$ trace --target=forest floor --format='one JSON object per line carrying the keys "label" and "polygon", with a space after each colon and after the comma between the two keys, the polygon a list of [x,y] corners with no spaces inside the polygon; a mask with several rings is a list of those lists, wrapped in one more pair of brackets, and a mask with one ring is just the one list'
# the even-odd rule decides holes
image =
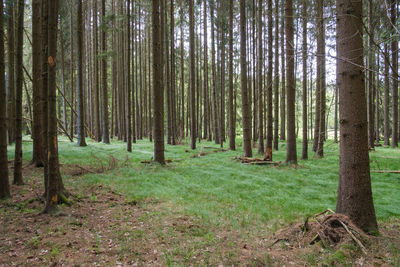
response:
{"label": "forest floor", "polygon": [[[202,143],[196,151],[189,151],[186,146],[167,146],[166,156],[173,162],[163,167],[156,164],[147,164],[140,161],[152,159],[152,144],[143,140],[134,146],[134,152],[130,154],[124,151],[125,145],[120,142],[107,146],[89,141],[89,148],[80,148],[61,139],[60,150],[61,171],[66,187],[71,193],[72,206],[60,205],[61,215],[54,217],[40,213],[44,206],[39,200],[43,190],[43,170],[32,167],[28,162],[31,155],[31,143],[24,142],[24,186],[12,186],[12,200],[0,202],[0,266],[67,266],[82,265],[115,266],[310,266],[318,265],[335,266],[400,266],[400,178],[398,174],[382,173],[372,173],[375,205],[379,222],[380,234],[376,237],[358,238],[367,249],[364,255],[359,245],[351,240],[330,247],[321,241],[312,245],[299,239],[302,235],[301,227],[306,219],[329,208],[334,209],[337,181],[338,149],[336,144],[327,143],[325,159],[301,161],[296,169],[285,166],[254,166],[242,164],[232,158],[242,152],[222,151],[210,143]],[[371,155],[371,170],[392,170],[399,166],[400,151],[388,148],[377,148]],[[284,161],[284,144],[274,154],[274,160]]]}

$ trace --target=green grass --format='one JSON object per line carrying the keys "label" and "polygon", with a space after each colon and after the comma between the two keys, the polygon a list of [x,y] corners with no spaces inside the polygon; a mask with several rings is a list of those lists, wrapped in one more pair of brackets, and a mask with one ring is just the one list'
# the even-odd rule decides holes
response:
{"label": "green grass", "polygon": [[[126,152],[126,145],[122,142],[113,140],[111,145],[98,144],[88,139],[88,147],[81,148],[61,136],[59,143],[60,162],[66,164],[79,164],[83,166],[107,166],[110,156],[115,157],[120,167],[101,174],[87,174],[84,178],[74,179],[67,176],[63,177],[66,183],[103,184],[108,185],[127,196],[131,200],[153,199],[168,202],[183,208],[185,213],[201,218],[203,222],[215,225],[228,224],[236,228],[244,228],[262,223],[273,229],[282,225],[329,208],[335,209],[338,178],[338,164],[339,156],[338,145],[328,141],[325,146],[325,159],[316,159],[311,151],[310,159],[305,161],[300,160],[297,169],[283,165],[278,167],[245,165],[231,159],[242,154],[242,150],[213,153],[200,158],[190,158],[201,151],[212,151],[208,147],[219,147],[211,142],[200,142],[196,151],[191,151],[188,145],[171,146],[166,144],[166,158],[177,160],[166,166],[139,163],[143,160],[150,160],[153,155],[153,144],[144,139],[133,145],[133,153]],[[400,217],[400,176],[396,174],[385,174],[371,173],[376,213],[379,220],[387,220],[392,217]],[[370,153],[371,161],[371,169],[399,170],[400,149],[380,147]],[[273,153],[274,160],[284,162],[286,150],[285,144],[281,143],[278,151]],[[32,142],[23,142],[24,160],[29,161],[32,155]],[[13,158],[13,147],[9,147],[9,157]],[[298,152],[302,151],[300,142],[298,142]]]}

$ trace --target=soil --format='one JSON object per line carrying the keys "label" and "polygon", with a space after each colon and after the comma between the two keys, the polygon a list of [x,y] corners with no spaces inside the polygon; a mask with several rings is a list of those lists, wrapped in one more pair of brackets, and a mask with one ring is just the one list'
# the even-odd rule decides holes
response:
{"label": "soil", "polygon": [[[262,229],[245,232],[233,227],[204,225],[200,219],[186,215],[183,208],[170,203],[152,199],[130,200],[109,188],[99,184],[91,186],[73,182],[79,179],[83,179],[85,174],[103,172],[107,170],[75,165],[61,165],[62,176],[69,176],[66,186],[72,194],[73,206],[60,206],[61,213],[58,217],[40,213],[44,206],[40,199],[43,189],[42,174],[43,170],[25,164],[23,174],[26,184],[22,186],[11,186],[13,200],[0,202],[0,266],[166,266],[173,265],[196,266],[306,266],[315,265],[394,266],[400,262],[400,223],[398,218],[386,223],[380,223],[380,237],[368,237],[360,232],[347,218],[324,215],[318,222],[314,219],[283,228],[274,234]],[[340,220],[352,229],[357,237],[367,249],[366,255],[342,227],[336,227],[335,220]],[[327,239],[321,238],[314,239],[315,235],[322,232]]]}

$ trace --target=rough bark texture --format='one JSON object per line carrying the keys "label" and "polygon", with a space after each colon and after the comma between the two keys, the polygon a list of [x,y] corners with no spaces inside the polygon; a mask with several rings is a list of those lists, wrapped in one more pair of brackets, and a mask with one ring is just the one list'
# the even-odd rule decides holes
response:
{"label": "rough bark texture", "polygon": [[77,114],[78,112],[77,122],[78,146],[86,146],[85,135],[84,123],[85,119],[84,114],[84,106],[83,91],[84,91],[83,84],[83,57],[82,52],[83,54],[83,19],[82,0],[76,0],[77,8],[77,60],[78,58],[77,67]]}
{"label": "rough bark texture", "polygon": [[302,26],[303,34],[302,47],[303,67],[302,65],[303,71],[303,89],[302,102],[303,107],[302,126],[302,159],[308,159],[308,129],[307,98],[307,43],[307,0],[302,0]]}
{"label": "rough bark texture", "polygon": [[262,74],[264,62],[263,61],[263,46],[262,29],[263,23],[262,25],[263,2],[262,0],[258,0],[258,5],[257,9],[258,13],[257,18],[257,26],[258,48],[257,73],[257,77],[258,97],[257,96],[258,103],[257,108],[258,106],[258,135],[259,133],[258,140],[259,138],[258,147],[258,153],[264,154],[264,132],[263,130],[264,126],[263,122],[264,118],[263,113],[264,115],[263,86],[263,76]]}
{"label": "rough bark texture", "polygon": [[[110,142],[109,133],[109,129],[108,106],[108,96],[107,73],[107,58],[104,56],[101,61],[102,67],[101,66],[102,76],[102,95],[101,93],[102,101],[102,118],[101,116],[102,124],[102,139],[104,143],[109,144]],[[101,31],[101,49],[103,54],[105,54],[107,50],[106,33],[106,29],[103,28]],[[106,9],[105,0],[102,0],[102,4],[101,8],[102,8],[101,18],[103,23],[105,23]]]}
{"label": "rough bark texture", "polygon": [[15,72],[16,80],[15,87],[16,91],[15,114],[15,148],[14,171],[14,184],[20,185],[23,184],[22,173],[22,107],[23,65],[23,38],[24,16],[24,0],[18,0],[17,26],[16,37],[16,46],[15,61],[16,65]]}
{"label": "rough bark texture", "polygon": [[338,195],[336,212],[348,215],[355,224],[365,231],[369,232],[377,230],[377,223],[373,203],[371,186],[368,147],[367,113],[363,67],[363,48],[362,31],[362,1],[357,1],[337,0],[338,15],[337,20],[337,27],[338,37],[337,46],[338,58],[343,60],[338,60],[338,77],[340,112],[340,156],[339,179]]}
{"label": "rough bark texture", "polygon": [[233,76],[233,26],[234,28],[233,21],[233,7],[234,3],[233,0],[230,0],[229,15],[229,98],[229,135],[229,147],[232,151],[236,149],[235,137],[236,139],[236,123],[234,111],[234,107]]}
{"label": "rough bark texture", "polygon": [[325,126],[326,104],[326,94],[325,61],[325,37],[324,14],[324,0],[318,0],[317,3],[317,66],[317,82],[319,86],[319,102],[320,108],[319,127],[318,135],[317,157],[323,158],[324,154],[323,148],[326,136],[325,133],[326,131]]}
{"label": "rough bark texture", "polygon": [[275,18],[275,28],[274,51],[274,125],[273,144],[273,148],[276,150],[280,149],[279,148],[279,102],[280,98],[279,93],[279,41],[279,0],[275,0],[275,10],[274,14]]}
{"label": "rough bark texture", "polygon": [[[393,121],[392,130],[392,147],[398,147],[398,42],[396,38],[393,38],[391,45],[392,55],[392,78],[393,76],[392,85],[392,123]],[[397,16],[396,13],[396,0],[391,0],[391,25],[396,25]],[[392,29],[392,34],[396,36],[395,30],[396,29]]]}
{"label": "rough bark texture", "polygon": [[189,21],[190,53],[190,122],[191,144],[191,150],[196,148],[196,123],[195,90],[195,56],[194,27],[195,22],[194,19],[194,13],[193,0],[189,0]]}
{"label": "rough bark texture", "polygon": [[154,160],[161,164],[165,164],[164,151],[164,101],[163,82],[162,67],[161,56],[162,58],[161,42],[160,37],[161,39],[160,10],[160,1],[164,0],[153,0],[152,3],[152,34],[153,66],[153,95],[154,125]]}
{"label": "rough bark texture", "polygon": [[246,50],[246,0],[240,0],[240,57],[241,73],[242,107],[242,114],[243,136],[243,149],[245,157],[252,157],[251,136],[251,111],[249,103],[249,99],[247,85],[247,73]]}
{"label": "rough bark texture", "polygon": [[286,80],[285,47],[285,23],[284,8],[284,1],[282,1],[281,18],[281,26],[280,31],[281,39],[280,37],[281,49],[281,69],[282,75],[280,103],[280,140],[286,140]]}
{"label": "rough bark texture", "polygon": [[44,166],[41,158],[42,143],[41,128],[41,115],[40,98],[40,94],[41,62],[41,35],[40,27],[41,29],[40,18],[40,0],[33,0],[32,3],[32,73],[33,83],[32,81],[33,91],[33,154],[32,163],[37,167]]}
{"label": "rough bark texture", "polygon": [[60,200],[60,193],[62,186],[61,177],[59,167],[58,149],[57,130],[56,101],[56,69],[57,39],[58,5],[58,0],[48,0],[48,7],[49,13],[48,18],[48,65],[47,69],[48,73],[48,132],[47,136],[48,154],[48,176],[46,202],[45,211],[50,213],[57,209],[57,205]]}
{"label": "rough bark texture", "polygon": [[3,199],[11,197],[10,190],[8,172],[7,144],[7,128],[6,99],[5,76],[5,68],[4,41],[4,27],[3,4],[3,0],[0,0],[0,199]]}
{"label": "rough bark texture", "polygon": [[385,53],[385,66],[384,71],[385,69],[384,78],[384,145],[389,146],[390,144],[390,123],[389,116],[390,110],[389,112],[390,98],[389,93],[390,89],[389,70],[389,59],[388,57],[389,53],[389,49],[387,44],[385,43],[384,47]]}
{"label": "rough bark texture", "polygon": [[7,17],[8,15],[7,24],[7,29],[8,63],[8,81],[7,86],[8,84],[7,95],[7,100],[8,132],[8,141],[11,145],[15,140],[15,101],[15,74],[14,70],[15,66],[14,62],[15,62],[14,56],[15,52],[15,47],[14,36],[15,32],[14,25],[15,25],[14,18],[15,18],[14,13],[14,8],[15,4],[14,1],[7,1]]}
{"label": "rough bark texture", "polygon": [[285,25],[286,41],[286,66],[287,88],[287,147],[286,162],[289,164],[297,164],[296,138],[295,125],[295,84],[294,61],[294,53],[295,49],[294,44],[294,36],[293,13],[293,0],[285,0],[285,15],[286,21]]}
{"label": "rough bark texture", "polygon": [[272,31],[273,27],[272,12],[272,0],[267,0],[268,8],[268,61],[267,84],[267,138],[266,143],[265,160],[272,161],[272,156],[273,134],[273,93],[272,75],[273,73],[273,40]]}

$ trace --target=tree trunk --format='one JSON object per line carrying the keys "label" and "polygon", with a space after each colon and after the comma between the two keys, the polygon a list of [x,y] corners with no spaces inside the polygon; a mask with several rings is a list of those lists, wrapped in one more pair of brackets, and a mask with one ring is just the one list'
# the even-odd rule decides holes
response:
{"label": "tree trunk", "polygon": [[8,168],[7,145],[7,110],[6,99],[5,76],[5,70],[4,39],[4,25],[3,4],[3,0],[0,0],[0,199],[5,199],[11,197],[8,173]]}
{"label": "tree trunk", "polygon": [[246,0],[240,0],[240,54],[241,76],[242,103],[243,143],[243,149],[245,157],[252,157],[251,136],[251,111],[249,103],[248,91],[247,86],[247,73],[246,50]]}
{"label": "tree trunk", "polygon": [[279,98],[280,100],[279,93],[279,0],[275,0],[275,14],[274,12],[275,20],[275,24],[274,55],[275,60],[274,65],[274,83],[273,81],[274,87],[274,125],[273,142],[273,146],[275,150],[279,150]]}
{"label": "tree trunk", "polygon": [[[229,9],[229,71],[228,69],[229,75],[229,93],[228,91],[229,105],[228,110],[229,116],[229,146],[230,150],[236,150],[236,124],[234,112],[233,78],[233,26],[234,28],[233,21],[233,7],[234,3],[233,0],[230,0]],[[205,35],[205,44],[207,39]],[[205,83],[208,82],[208,80],[205,80]],[[207,73],[204,74],[207,75]]]}
{"label": "tree trunk", "polygon": [[23,40],[24,18],[24,0],[18,0],[17,20],[16,43],[15,64],[16,62],[15,69],[16,82],[15,85],[16,92],[15,113],[15,148],[14,171],[14,184],[21,185],[23,184],[22,173],[22,109],[23,75]]}
{"label": "tree trunk", "polygon": [[7,1],[7,17],[8,15],[7,24],[7,28],[8,62],[8,86],[7,95],[8,93],[7,102],[8,108],[7,112],[8,120],[8,143],[11,144],[15,141],[15,105],[16,101],[15,96],[15,63],[14,65],[15,60],[14,56],[15,52],[15,45],[14,34],[15,36],[14,5],[15,5],[14,1]]}
{"label": "tree trunk", "polygon": [[214,139],[216,144],[220,144],[220,137],[218,123],[218,106],[216,88],[217,87],[216,80],[216,69],[215,64],[216,66],[215,59],[215,39],[214,26],[215,28],[214,19],[214,1],[212,1],[210,6],[211,26],[211,54],[212,60],[211,58],[212,74],[212,84],[213,90],[212,88],[213,100],[213,129]]}
{"label": "tree trunk", "polygon": [[190,121],[191,143],[191,148],[193,151],[196,147],[196,121],[195,98],[195,53],[194,34],[195,36],[194,29],[194,13],[193,0],[189,0],[189,17],[190,39],[190,116],[191,120]]}
{"label": "tree trunk", "polygon": [[295,85],[294,58],[295,47],[294,46],[293,5],[293,0],[285,0],[285,15],[286,21],[285,25],[286,41],[286,66],[287,88],[287,149],[286,162],[289,164],[297,164],[296,140],[295,123],[296,118],[295,115],[295,92],[296,94]]}
{"label": "tree trunk", "polygon": [[268,6],[268,62],[267,85],[267,139],[266,150],[265,154],[264,159],[268,161],[272,161],[272,156],[273,134],[273,93],[272,75],[273,73],[273,45],[272,47],[273,42],[272,29],[273,29],[272,10],[272,0],[267,0]]}
{"label": "tree trunk", "polygon": [[337,0],[338,15],[337,16],[337,29],[338,35],[337,50],[338,58],[343,59],[338,61],[338,78],[340,110],[340,156],[339,179],[338,196],[336,212],[348,215],[353,222],[362,229],[367,232],[377,231],[377,225],[372,196],[368,148],[368,138],[366,114],[367,110],[366,105],[363,65],[363,45],[362,32],[362,2],[353,2],[345,0]]}
{"label": "tree trunk", "polygon": [[153,95],[154,125],[154,160],[161,164],[165,164],[164,151],[164,103],[163,80],[162,64],[161,60],[162,56],[161,43],[161,29],[162,25],[160,25],[160,2],[165,0],[153,0],[152,3],[152,37],[153,41],[152,45],[153,55]]}
{"label": "tree trunk", "polygon": [[41,59],[41,45],[40,26],[41,28],[40,19],[40,0],[33,0],[32,3],[32,75],[33,81],[32,83],[33,91],[33,152],[32,163],[37,167],[42,167],[43,163],[41,158],[42,152],[42,144],[41,127],[42,129],[41,120],[40,87],[41,71],[41,67],[40,63]]}
{"label": "tree trunk", "polygon": [[307,100],[307,45],[307,0],[302,0],[302,22],[303,34],[302,47],[303,67],[302,65],[303,71],[303,94],[302,98],[303,112],[302,117],[303,115],[302,122],[302,160],[308,159],[308,131]]}
{"label": "tree trunk", "polygon": [[[108,96],[107,73],[107,59],[105,55],[107,51],[106,29],[103,28],[101,31],[101,42],[102,48],[101,48],[103,55],[101,62],[102,62],[102,96],[101,94],[102,100],[102,137],[103,143],[108,144],[110,143],[109,134],[109,129],[108,106]],[[105,0],[102,0],[102,14],[101,19],[104,26],[106,19],[106,5]]]}
{"label": "tree trunk", "polygon": [[262,22],[263,4],[263,0],[258,0],[258,6],[257,25],[258,47],[257,73],[257,77],[258,97],[257,96],[258,103],[257,108],[258,106],[258,135],[259,133],[258,140],[259,138],[258,145],[258,154],[264,154],[264,116],[263,82],[263,66],[264,62],[263,51],[263,41],[262,34],[263,36],[262,28],[263,24]]}
{"label": "tree trunk", "polygon": [[[392,121],[393,125],[392,126],[392,147],[398,147],[398,42],[396,38],[393,38],[391,45],[392,55],[392,74],[393,78],[392,83]],[[391,11],[390,9],[391,17],[391,24],[393,28],[395,27],[397,19],[396,10],[396,0],[391,0]],[[396,35],[395,29],[393,29],[392,36]]]}
{"label": "tree trunk", "polygon": [[83,26],[83,19],[82,0],[76,0],[77,6],[78,7],[77,14],[77,56],[78,60],[77,65],[77,114],[78,112],[77,122],[78,146],[87,146],[85,139],[84,122],[84,108],[83,89],[84,91],[83,84]]}
{"label": "tree trunk", "polygon": [[48,71],[48,130],[47,135],[48,157],[48,176],[45,212],[52,213],[57,209],[57,205],[62,199],[60,195],[63,187],[59,167],[58,149],[57,130],[56,101],[56,70],[57,38],[58,10],[58,0],[48,0],[48,62],[47,73]]}
{"label": "tree trunk", "polygon": [[390,110],[389,112],[390,98],[389,93],[390,89],[389,70],[389,51],[388,44],[385,43],[384,46],[385,53],[384,54],[385,65],[384,82],[384,145],[389,146],[390,144],[390,123],[389,116]]}
{"label": "tree trunk", "polygon": [[281,20],[281,26],[280,30],[281,40],[280,39],[281,45],[281,70],[282,74],[281,83],[281,87],[280,108],[280,140],[286,140],[286,76],[285,55],[285,24],[284,7],[285,3],[286,2],[282,1]]}
{"label": "tree trunk", "polygon": [[317,82],[320,88],[316,90],[319,91],[319,106],[320,104],[319,113],[320,113],[319,118],[318,135],[317,157],[322,158],[324,155],[323,146],[326,138],[325,131],[325,125],[326,103],[326,93],[325,70],[325,37],[324,14],[324,0],[317,0],[317,56]]}

